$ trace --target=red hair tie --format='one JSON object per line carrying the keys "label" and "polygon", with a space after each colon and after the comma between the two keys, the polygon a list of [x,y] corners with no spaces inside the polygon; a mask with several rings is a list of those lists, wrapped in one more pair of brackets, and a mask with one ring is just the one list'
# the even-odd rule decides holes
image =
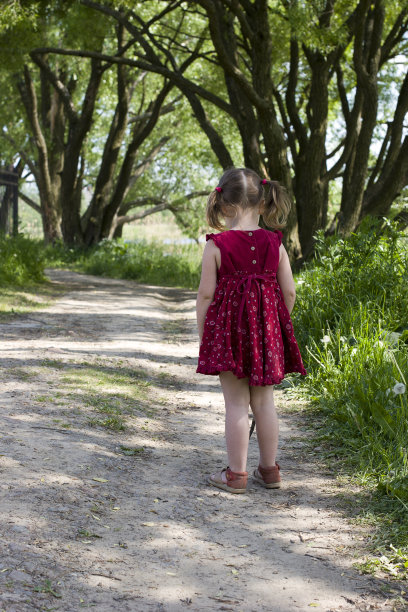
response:
{"label": "red hair tie", "polygon": [[262,185],[264,185],[268,184],[268,180],[267,179],[263,179],[261,182]]}
{"label": "red hair tie", "polygon": [[216,187],[215,189],[218,193],[222,192],[222,188],[220,187]]}

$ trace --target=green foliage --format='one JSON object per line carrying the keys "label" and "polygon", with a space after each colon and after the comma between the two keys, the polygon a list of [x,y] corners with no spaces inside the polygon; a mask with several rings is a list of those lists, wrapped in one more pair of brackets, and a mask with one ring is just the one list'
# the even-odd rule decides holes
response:
{"label": "green foliage", "polygon": [[6,237],[0,235],[0,284],[3,286],[21,286],[43,281],[44,279],[44,259],[43,248],[40,242],[33,241],[21,235],[14,237]]}
{"label": "green foliage", "polygon": [[403,503],[408,502],[408,467],[406,441],[408,437],[408,407],[407,396],[408,360],[408,317],[407,313],[408,293],[408,265],[407,236],[401,234],[387,221],[379,223],[367,220],[358,233],[345,240],[324,239],[321,233],[317,237],[317,258],[298,279],[298,300],[294,316],[298,339],[303,347],[308,373],[305,384],[312,400],[327,417],[327,426],[337,423],[330,432],[350,455],[355,468],[375,479],[379,491],[393,496]]}
{"label": "green foliage", "polygon": [[408,554],[404,553],[401,549],[397,549],[391,544],[387,553],[380,556],[379,558],[369,559],[365,562],[357,565],[358,569],[363,573],[370,574],[374,574],[378,569],[388,574],[392,577],[398,577],[406,580],[408,577]]}
{"label": "green foliage", "polygon": [[129,243],[119,240],[104,240],[96,247],[89,251],[85,251],[77,249],[68,249],[62,245],[46,248],[46,259],[50,265],[70,265],[85,273],[117,278],[137,280],[142,283],[189,288],[197,288],[199,283],[200,275],[202,249],[195,244],[187,245],[178,245],[155,242],[141,241]]}
{"label": "green foliage", "polygon": [[12,26],[24,22],[31,24],[34,23],[38,8],[38,2],[27,1],[23,3],[21,0],[7,0],[2,3],[0,14],[0,32],[7,30]]}

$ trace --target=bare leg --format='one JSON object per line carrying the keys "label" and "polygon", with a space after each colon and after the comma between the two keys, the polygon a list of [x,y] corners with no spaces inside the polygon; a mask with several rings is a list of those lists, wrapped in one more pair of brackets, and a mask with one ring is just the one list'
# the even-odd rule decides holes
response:
{"label": "bare leg", "polygon": [[266,386],[264,387],[250,387],[250,405],[255,418],[258,444],[260,453],[260,465],[265,468],[274,466],[278,447],[279,425],[273,395],[273,386]]}
{"label": "bare leg", "polygon": [[225,424],[225,432],[229,466],[232,471],[239,472],[246,471],[249,426],[248,415],[250,395],[249,392],[248,379],[239,379],[231,372],[223,372],[219,374],[224,396],[226,413]]}

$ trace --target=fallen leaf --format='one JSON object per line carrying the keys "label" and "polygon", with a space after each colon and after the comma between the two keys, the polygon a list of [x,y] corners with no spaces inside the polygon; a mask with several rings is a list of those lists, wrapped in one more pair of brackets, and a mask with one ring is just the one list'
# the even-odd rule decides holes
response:
{"label": "fallen leaf", "polygon": [[95,515],[93,514],[90,515],[95,519],[95,520],[100,521],[101,519]]}
{"label": "fallen leaf", "polygon": [[93,477],[92,480],[103,483],[109,482],[109,480],[103,478],[97,477]]}
{"label": "fallen leaf", "polygon": [[143,521],[142,526],[147,526],[151,527],[155,526],[155,523],[153,522],[144,522]]}
{"label": "fallen leaf", "polygon": [[235,575],[238,574],[238,570],[234,568],[232,570],[231,568],[231,573]]}
{"label": "fallen leaf", "polygon": [[172,576],[176,576],[177,574],[174,572],[168,572],[170,571],[166,572],[166,575]]}

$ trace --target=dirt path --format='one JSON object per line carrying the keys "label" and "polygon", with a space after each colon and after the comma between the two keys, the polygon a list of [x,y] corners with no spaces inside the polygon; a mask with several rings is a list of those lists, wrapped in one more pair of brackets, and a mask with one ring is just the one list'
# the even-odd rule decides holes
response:
{"label": "dirt path", "polygon": [[[1,324],[0,451],[1,490],[0,509],[0,610],[13,611],[52,610],[143,611],[216,610],[289,612],[314,608],[325,611],[393,609],[381,593],[381,583],[354,571],[352,551],[365,534],[353,527],[336,510],[337,483],[331,476],[319,474],[314,464],[304,460],[299,415],[282,414],[280,459],[285,487],[279,491],[266,491],[250,481],[247,495],[233,497],[205,485],[205,475],[225,461],[223,438],[223,409],[217,378],[195,375],[196,342],[193,293],[185,291],[143,286],[134,283],[83,276],[63,271],[49,271],[53,282],[68,285],[67,293],[50,308]],[[256,439],[250,443],[249,467],[256,467]],[[126,430],[107,430],[107,418],[112,425],[126,423]],[[285,404],[285,395],[277,391],[278,404]]]}

